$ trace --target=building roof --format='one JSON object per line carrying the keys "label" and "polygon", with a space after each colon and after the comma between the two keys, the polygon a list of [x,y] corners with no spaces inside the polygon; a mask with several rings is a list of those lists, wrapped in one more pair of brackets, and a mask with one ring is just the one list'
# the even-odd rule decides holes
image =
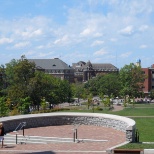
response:
{"label": "building roof", "polygon": [[118,68],[113,65],[109,63],[92,63],[89,61],[86,63],[82,61],[82,64],[81,61],[77,63],[73,63],[73,68],[76,69],[85,69],[88,67],[86,66],[90,66],[95,70],[118,70]]}
{"label": "building roof", "polygon": [[109,63],[105,63],[99,64],[101,63],[96,64],[98,63],[93,63],[92,65],[94,70],[95,69],[119,69],[113,65]]}
{"label": "building roof", "polygon": [[37,68],[44,69],[53,69],[51,70],[55,69],[58,70],[56,69],[61,70],[65,70],[72,69],[72,67],[71,67],[64,62],[58,58],[53,58],[55,59],[28,59],[28,61],[33,62],[35,63]]}

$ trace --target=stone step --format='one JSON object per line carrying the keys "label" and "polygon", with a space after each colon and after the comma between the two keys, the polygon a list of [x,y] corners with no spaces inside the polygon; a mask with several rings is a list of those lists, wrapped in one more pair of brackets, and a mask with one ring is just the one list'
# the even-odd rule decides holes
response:
{"label": "stone step", "polygon": [[[23,144],[33,143],[40,144],[38,143],[43,144],[52,143],[56,143],[60,142],[58,143],[65,142],[70,143],[74,142],[74,139],[72,138],[64,138],[54,137],[50,137],[34,136],[29,136],[25,135],[27,136],[19,135],[18,133],[17,138],[17,143],[20,144],[18,143]],[[10,143],[8,144],[16,144],[16,135],[8,134],[4,136],[5,142],[6,144]],[[106,142],[109,140],[102,140],[86,139],[75,139],[76,144],[77,143],[82,142]]]}
{"label": "stone step", "polygon": [[[44,144],[56,142],[73,142],[73,139],[71,138],[66,138],[50,137],[34,136],[27,136],[17,135],[17,143],[22,143],[20,144],[27,143],[39,143]],[[16,135],[8,134],[4,136],[5,142],[6,143],[11,143],[15,144],[14,143],[16,144]]]}

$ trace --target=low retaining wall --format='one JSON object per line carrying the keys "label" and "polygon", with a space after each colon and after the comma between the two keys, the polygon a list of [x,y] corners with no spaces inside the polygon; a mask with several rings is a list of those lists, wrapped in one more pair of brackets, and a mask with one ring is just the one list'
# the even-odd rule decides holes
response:
{"label": "low retaining wall", "polygon": [[126,141],[134,142],[135,140],[135,121],[129,118],[124,117],[115,115],[108,114],[88,113],[79,113],[61,112],[57,112],[53,113],[33,114],[23,115],[13,116],[0,118],[0,121],[4,123],[4,125],[6,132],[10,132],[15,130],[18,125],[22,122],[26,122],[26,127],[24,128],[31,128],[47,126],[64,125],[82,125],[80,124],[88,125],[92,125],[99,126],[108,127],[122,131],[126,133]]}

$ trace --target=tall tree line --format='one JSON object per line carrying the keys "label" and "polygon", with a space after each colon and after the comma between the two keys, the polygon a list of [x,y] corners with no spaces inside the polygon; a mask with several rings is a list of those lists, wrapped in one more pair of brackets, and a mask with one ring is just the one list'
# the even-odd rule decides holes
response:
{"label": "tall tree line", "polygon": [[17,60],[14,59],[10,62],[5,65],[7,66],[1,66],[0,68],[0,72],[1,76],[0,79],[0,115],[3,116],[13,109],[15,109],[22,113],[28,113],[29,111],[29,107],[31,106],[35,106],[38,111],[41,104],[43,98],[47,102],[49,102],[49,106],[50,108],[50,104],[58,104],[64,102],[68,102],[70,101],[72,97],[71,88],[69,82],[65,80],[61,80],[43,72],[39,71],[36,70],[35,63],[30,62],[24,57],[26,56],[22,56],[21,59]]}

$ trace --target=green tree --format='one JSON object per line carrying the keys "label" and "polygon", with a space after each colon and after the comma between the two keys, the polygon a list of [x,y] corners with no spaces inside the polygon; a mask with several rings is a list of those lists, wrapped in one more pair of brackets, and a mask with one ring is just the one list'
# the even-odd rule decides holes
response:
{"label": "green tree", "polygon": [[84,84],[84,88],[86,89],[89,94],[90,94],[90,93],[94,96],[98,95],[98,83],[97,85],[98,81],[98,78],[93,78],[91,79],[87,82]]}
{"label": "green tree", "polygon": [[131,63],[130,65],[126,65],[121,69],[119,74],[120,78],[121,86],[121,90],[120,92],[122,96],[130,95],[128,96],[132,97],[136,97],[139,96],[140,92],[141,93],[144,81],[145,77],[146,78],[144,74],[143,75],[142,70],[140,66],[136,66],[135,64]]}
{"label": "green tree", "polygon": [[96,86],[98,90],[98,93],[102,93],[108,96],[108,97],[113,96],[118,96],[119,94],[120,88],[121,88],[120,86],[119,75],[114,73],[110,73],[112,74],[107,74],[98,76],[97,84]]}
{"label": "green tree", "polygon": [[150,93],[150,98],[153,99],[154,99],[154,90],[151,90]]}
{"label": "green tree", "polygon": [[7,84],[6,80],[5,67],[6,66],[2,65],[0,67],[0,97],[7,95],[5,93],[5,91]]}
{"label": "green tree", "polygon": [[34,77],[34,71],[35,67],[34,63],[29,62],[23,55],[20,60],[17,61],[13,60],[11,62],[6,65],[6,72],[8,85],[7,90],[8,97],[15,103],[17,103],[18,102],[20,98],[24,98],[28,97],[28,90],[27,88],[29,84],[30,79]]}
{"label": "green tree", "polygon": [[30,103],[30,98],[28,97],[24,98],[20,98],[18,105],[18,109],[20,113],[25,113],[23,114],[29,113],[29,109],[31,102]]}
{"label": "green tree", "polygon": [[7,116],[9,112],[9,109],[6,103],[5,97],[0,97],[0,117]]}
{"label": "green tree", "polygon": [[41,108],[44,110],[46,110],[46,101],[44,97],[41,99]]}
{"label": "green tree", "polygon": [[79,102],[79,98],[82,98],[83,96],[84,89],[84,85],[81,83],[76,83],[71,85],[72,89],[73,96],[77,98],[78,98],[78,102]]}

